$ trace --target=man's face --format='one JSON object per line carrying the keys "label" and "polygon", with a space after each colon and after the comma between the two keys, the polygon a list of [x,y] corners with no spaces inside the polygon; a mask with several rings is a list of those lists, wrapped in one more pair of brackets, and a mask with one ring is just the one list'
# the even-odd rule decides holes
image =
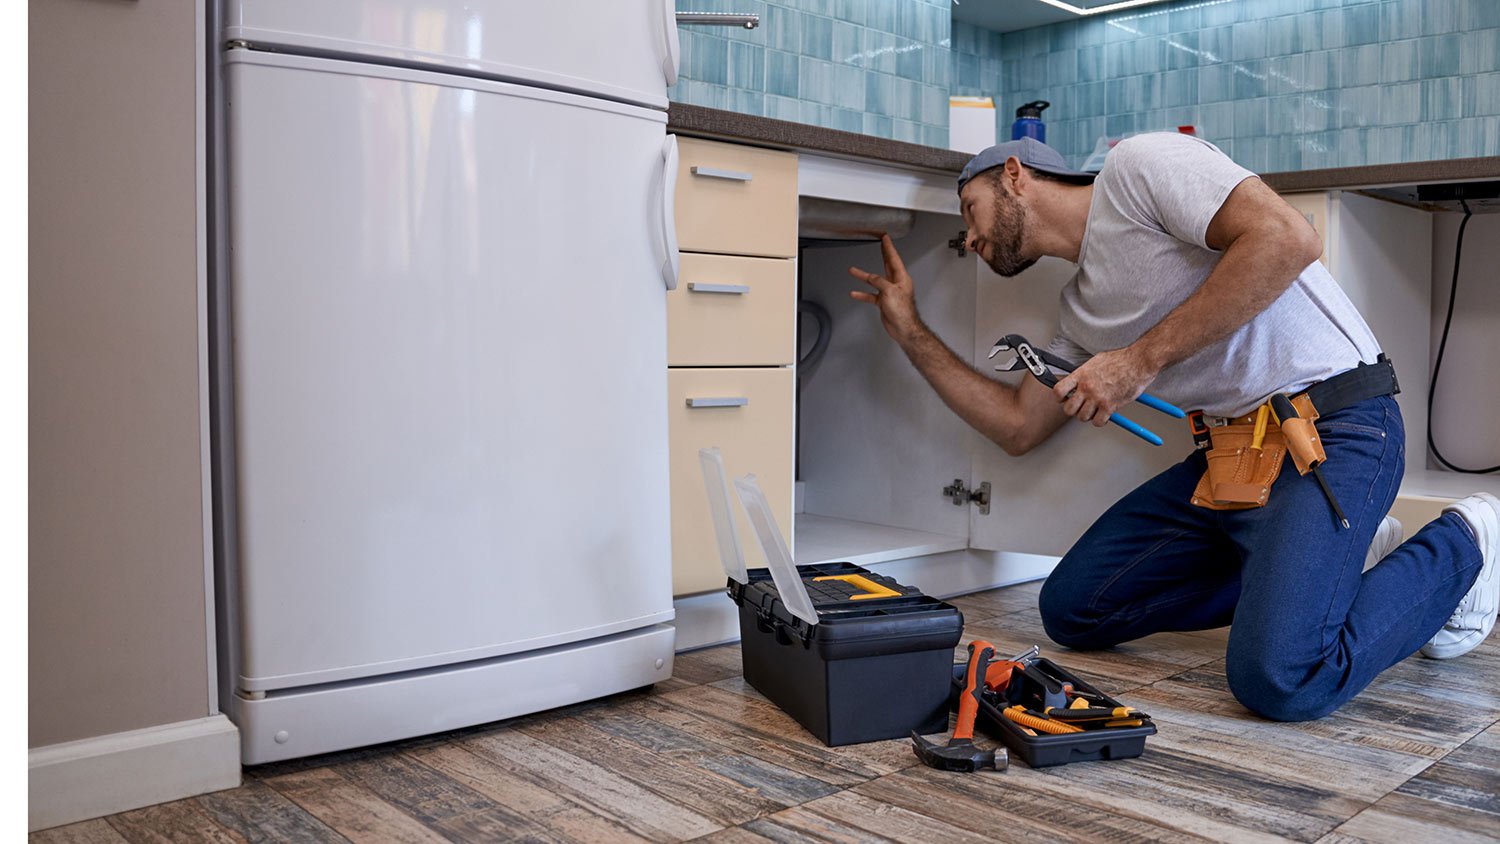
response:
{"label": "man's face", "polygon": [[1027,210],[1005,185],[1003,167],[978,175],[966,184],[960,196],[962,216],[968,231],[967,247],[978,254],[995,273],[1005,277],[1013,277],[1036,263],[1036,257],[1027,258],[1022,255],[1028,219]]}

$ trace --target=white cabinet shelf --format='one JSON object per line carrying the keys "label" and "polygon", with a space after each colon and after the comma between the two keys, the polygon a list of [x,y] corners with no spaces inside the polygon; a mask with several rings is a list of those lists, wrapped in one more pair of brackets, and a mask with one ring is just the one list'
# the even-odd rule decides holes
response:
{"label": "white cabinet shelf", "polygon": [[1479,475],[1459,473],[1442,470],[1427,469],[1423,470],[1409,470],[1403,479],[1399,494],[1404,497],[1420,497],[1446,499],[1459,499],[1478,492],[1487,492],[1500,496],[1500,475]]}
{"label": "white cabinet shelf", "polygon": [[968,538],[805,513],[795,515],[796,546],[795,563],[801,565],[829,562],[849,562],[863,566],[968,548]]}

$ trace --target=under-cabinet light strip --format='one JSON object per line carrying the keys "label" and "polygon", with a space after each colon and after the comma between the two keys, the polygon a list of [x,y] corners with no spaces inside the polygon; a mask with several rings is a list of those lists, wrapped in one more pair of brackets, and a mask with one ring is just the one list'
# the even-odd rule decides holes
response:
{"label": "under-cabinet light strip", "polygon": [[1163,0],[1125,0],[1100,6],[1088,8],[1081,8],[1060,0],[1038,0],[1040,2],[1076,15],[1086,16],[1122,10],[1165,1]]}

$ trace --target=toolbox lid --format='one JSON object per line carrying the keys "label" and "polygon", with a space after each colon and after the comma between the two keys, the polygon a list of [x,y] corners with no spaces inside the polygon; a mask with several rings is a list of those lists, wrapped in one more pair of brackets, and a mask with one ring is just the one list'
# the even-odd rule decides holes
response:
{"label": "toolbox lid", "polygon": [[717,447],[699,449],[699,454],[721,563],[726,574],[730,579],[743,585],[749,582],[746,566],[729,498],[727,475],[722,455]]}
{"label": "toolbox lid", "polygon": [[818,615],[812,604],[800,575],[794,565],[784,538],[774,520],[771,509],[754,475],[748,474],[734,480],[734,486],[750,520],[763,550],[780,599],[792,615],[812,625],[818,625]]}

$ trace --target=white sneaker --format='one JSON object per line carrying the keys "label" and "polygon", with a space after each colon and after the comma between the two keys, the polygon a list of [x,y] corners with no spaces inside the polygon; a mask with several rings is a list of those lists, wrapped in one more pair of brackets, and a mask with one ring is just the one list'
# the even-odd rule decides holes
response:
{"label": "white sneaker", "polygon": [[1482,568],[1474,584],[1460,602],[1445,625],[1421,650],[1424,655],[1436,659],[1448,659],[1462,655],[1480,644],[1493,629],[1500,606],[1500,578],[1497,574],[1497,559],[1500,555],[1500,500],[1490,493],[1478,493],[1445,507],[1443,513],[1456,512],[1472,530],[1482,555]]}
{"label": "white sneaker", "polygon": [[1403,542],[1403,525],[1394,516],[1386,515],[1378,527],[1367,553],[1363,567],[1363,571],[1368,571]]}

